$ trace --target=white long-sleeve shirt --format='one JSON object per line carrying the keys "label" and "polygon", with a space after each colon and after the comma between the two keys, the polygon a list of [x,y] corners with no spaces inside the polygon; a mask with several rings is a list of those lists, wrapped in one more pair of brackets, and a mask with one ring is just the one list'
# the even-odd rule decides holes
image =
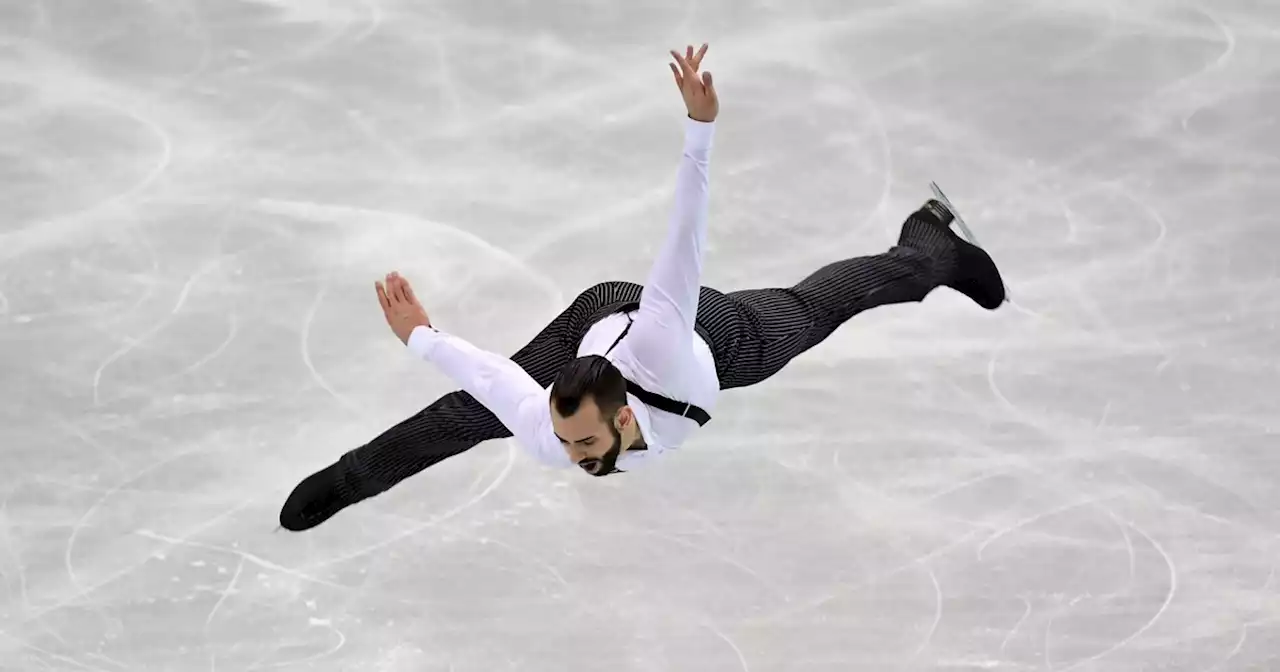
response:
{"label": "white long-sleeve shirt", "polygon": [[[621,372],[624,377],[651,392],[697,405],[712,413],[720,388],[710,347],[694,330],[700,290],[706,234],[709,188],[709,164],[715,125],[686,118],[683,154],[677,173],[674,206],[666,236],[646,280],[638,309],[628,314],[612,315],[595,324],[582,339],[577,355],[605,355]],[[575,466],[551,428],[550,387],[544,388],[508,357],[479,349],[465,340],[430,327],[418,327],[412,332],[407,346],[414,355],[432,362],[464,390],[488,408],[509,429],[525,451],[545,465],[559,467]],[[644,451],[624,451],[616,465],[622,470],[632,469],[682,444],[697,425],[693,420],[651,408],[629,393],[627,398],[648,448]],[[628,316],[634,321],[626,337],[607,355],[606,351],[628,325]]]}

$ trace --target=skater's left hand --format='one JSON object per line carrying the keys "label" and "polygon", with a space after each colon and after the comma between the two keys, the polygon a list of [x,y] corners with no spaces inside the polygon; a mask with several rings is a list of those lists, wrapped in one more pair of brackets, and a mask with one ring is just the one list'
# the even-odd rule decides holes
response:
{"label": "skater's left hand", "polygon": [[385,285],[380,281],[375,282],[378,298],[388,324],[397,337],[406,345],[414,329],[420,326],[432,326],[427,313],[416,297],[408,281],[395,272],[386,275]]}
{"label": "skater's left hand", "polygon": [[690,118],[705,123],[713,122],[717,117],[719,109],[718,98],[710,72],[702,72],[700,77],[698,71],[708,48],[708,44],[703,44],[695,54],[692,45],[686,47],[686,51],[683,55],[673,49],[670,53],[675,61],[669,65],[674,75],[675,81],[682,95]]}

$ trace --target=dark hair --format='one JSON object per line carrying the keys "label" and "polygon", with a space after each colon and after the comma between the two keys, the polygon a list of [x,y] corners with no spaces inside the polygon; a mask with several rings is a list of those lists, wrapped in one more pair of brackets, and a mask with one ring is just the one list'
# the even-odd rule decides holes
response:
{"label": "dark hair", "polygon": [[626,381],[619,370],[607,358],[597,355],[591,355],[575,359],[561,369],[551,388],[551,399],[557,413],[564,417],[573,416],[585,398],[592,398],[600,410],[603,418],[610,418],[621,408],[627,404],[626,391]]}

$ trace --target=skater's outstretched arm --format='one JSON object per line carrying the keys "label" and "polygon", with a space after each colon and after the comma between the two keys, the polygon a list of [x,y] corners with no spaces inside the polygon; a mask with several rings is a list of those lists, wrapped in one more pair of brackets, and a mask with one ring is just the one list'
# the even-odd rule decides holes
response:
{"label": "skater's outstretched arm", "polygon": [[529,454],[543,464],[556,467],[568,467],[573,465],[554,435],[548,410],[549,393],[518,365],[507,357],[483,350],[464,340],[434,328],[408,282],[396,273],[387,275],[385,286],[377,282],[378,297],[389,325],[399,338],[417,356],[433,363],[459,386],[487,408],[501,421]]}
{"label": "skater's outstretched arm", "polygon": [[697,71],[707,48],[704,44],[696,55],[690,46],[684,55],[672,50],[675,61],[671,66],[688,111],[682,159],[677,172],[674,207],[666,235],[646,280],[637,317],[630,336],[621,347],[629,347],[637,362],[655,378],[663,378],[673,366],[680,366],[685,360],[674,353],[692,350],[706,235],[709,192],[709,163],[718,108],[718,101],[710,73]]}

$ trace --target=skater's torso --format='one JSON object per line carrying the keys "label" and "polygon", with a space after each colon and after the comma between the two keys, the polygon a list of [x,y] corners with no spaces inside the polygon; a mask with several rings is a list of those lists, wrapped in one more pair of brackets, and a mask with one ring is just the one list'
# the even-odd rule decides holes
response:
{"label": "skater's torso", "polygon": [[[635,317],[635,311],[622,308],[622,312],[608,312],[587,331],[579,345],[577,356],[601,355],[613,362],[625,378],[651,392],[699,406],[712,414],[719,391],[719,384],[712,352],[703,335],[693,339],[691,352],[672,352],[671,357],[683,360],[680,376],[673,380],[668,376],[660,380],[634,362],[626,353],[627,338],[617,341]],[[637,466],[683,444],[698,426],[696,422],[648,406],[629,393],[628,402],[635,413],[647,450],[624,452],[617,462],[618,469],[626,470]]]}
{"label": "skater's torso", "polygon": [[[634,283],[603,283],[586,291],[566,310],[535,354],[568,362],[574,344],[579,355],[599,354],[609,358],[630,383],[628,395],[647,449],[625,452],[616,464],[623,470],[649,461],[671,448],[679,447],[699,425],[699,420],[670,413],[642,402],[636,394],[660,405],[691,404],[700,408],[699,419],[712,413],[720,386],[710,342],[720,343],[720,336],[710,340],[695,319],[702,313],[703,295],[713,290],[699,286],[706,231],[710,152],[715,125],[690,118],[685,121],[686,132],[670,225],[643,287]],[[427,325],[414,330],[406,344],[415,355],[433,362],[479,402],[487,407],[534,458],[549,466],[565,468],[575,465],[556,435],[552,423],[549,386],[535,379],[514,360],[485,351]],[[641,295],[652,290],[651,298],[640,311]],[[637,324],[619,341],[629,324],[628,311]],[[723,318],[707,326],[720,326]],[[731,352],[720,358],[729,362]],[[683,405],[681,413],[692,410]]]}

